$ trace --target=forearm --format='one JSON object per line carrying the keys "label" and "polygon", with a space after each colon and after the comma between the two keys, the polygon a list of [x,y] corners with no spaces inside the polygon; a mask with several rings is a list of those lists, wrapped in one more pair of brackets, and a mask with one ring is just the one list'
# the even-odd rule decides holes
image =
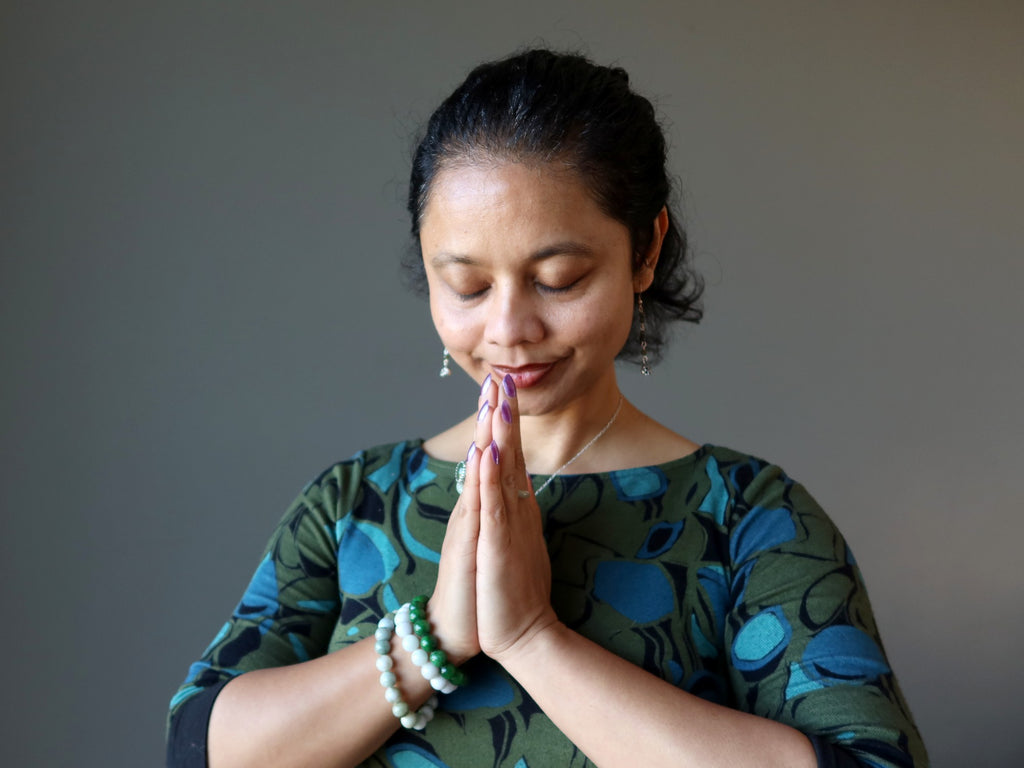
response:
{"label": "forearm", "polygon": [[816,760],[812,746],[805,736],[789,726],[705,701],[678,688],[619,657],[558,623],[534,635],[523,647],[499,659],[508,672],[519,681],[560,730],[594,762],[604,768],[641,765],[699,766],[703,768],[748,766],[755,767],[815,768]]}
{"label": "forearm", "polygon": [[[336,767],[355,765],[377,749],[400,725],[385,699],[375,662],[374,638],[370,637],[326,656],[290,666],[257,670],[239,676],[223,688],[212,709],[208,734],[208,764],[212,768],[255,765]],[[413,710],[424,704],[433,691],[404,652],[397,647],[392,653],[403,699]]]}

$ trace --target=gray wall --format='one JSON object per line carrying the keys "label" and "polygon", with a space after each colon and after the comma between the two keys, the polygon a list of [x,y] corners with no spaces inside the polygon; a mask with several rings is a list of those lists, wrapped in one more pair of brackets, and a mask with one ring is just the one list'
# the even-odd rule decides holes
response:
{"label": "gray wall", "polygon": [[602,2],[432,3],[39,1],[0,4],[0,409],[0,565],[5,595],[0,763],[5,765],[132,766],[160,763],[167,698],[238,599],[267,535],[293,494],[325,465],[369,444],[436,432],[468,410],[473,394],[468,379],[437,380],[440,349],[423,303],[398,288],[397,261],[406,244],[402,204],[410,135],[471,64],[535,41],[586,48],[597,60],[624,65],[666,117],[698,260],[709,281],[706,322],[684,332],[650,381],[624,371],[624,387],[640,406],[694,439],[731,445],[775,459],[812,489],[847,534],[863,567],[890,655],[938,767],[1019,764],[1024,755],[1019,692],[1024,682],[1024,569],[1020,566],[1022,436],[1022,180],[1024,176],[1024,5],[1018,2]]}

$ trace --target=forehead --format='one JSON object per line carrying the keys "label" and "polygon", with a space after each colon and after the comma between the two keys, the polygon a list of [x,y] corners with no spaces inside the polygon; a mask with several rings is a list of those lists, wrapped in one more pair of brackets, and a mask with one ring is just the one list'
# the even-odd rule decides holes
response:
{"label": "forehead", "polygon": [[621,224],[607,216],[596,203],[585,184],[574,171],[554,163],[525,163],[508,161],[459,162],[446,166],[434,178],[422,218],[420,232],[422,244],[425,248],[453,239],[464,240],[476,237],[503,237],[528,238],[561,237],[572,231],[589,231],[594,235],[609,228],[622,228]]}
{"label": "forehead", "polygon": [[445,165],[435,176],[425,208],[425,214],[429,214],[432,207],[505,206],[514,200],[521,203],[548,202],[558,199],[577,204],[581,199],[590,197],[586,187],[574,171],[554,163],[531,163],[499,160],[488,158],[458,161]]}

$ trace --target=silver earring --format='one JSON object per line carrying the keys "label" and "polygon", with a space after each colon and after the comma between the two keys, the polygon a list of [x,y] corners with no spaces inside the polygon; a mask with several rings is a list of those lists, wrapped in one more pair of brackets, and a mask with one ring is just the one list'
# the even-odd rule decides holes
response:
{"label": "silver earring", "polygon": [[647,352],[647,346],[644,305],[642,299],[642,294],[637,294],[639,325],[639,335],[641,354],[641,373],[645,376],[650,376],[651,374]]}
{"label": "silver earring", "polygon": [[450,355],[446,346],[443,350],[442,366],[439,372],[439,377],[443,378],[451,376],[450,361]]}

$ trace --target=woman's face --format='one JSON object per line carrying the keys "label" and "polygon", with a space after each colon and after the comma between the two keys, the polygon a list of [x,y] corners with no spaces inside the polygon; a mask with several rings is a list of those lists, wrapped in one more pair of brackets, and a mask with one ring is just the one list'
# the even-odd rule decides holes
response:
{"label": "woman's face", "polygon": [[490,373],[498,380],[509,373],[518,387],[521,413],[537,414],[559,409],[590,392],[598,383],[614,382],[614,360],[629,335],[633,314],[634,294],[648,286],[654,266],[634,274],[629,233],[625,226],[603,213],[575,174],[552,166],[496,162],[450,166],[435,177],[420,226],[420,239],[429,288],[431,312],[438,333],[455,361],[479,383]]}

